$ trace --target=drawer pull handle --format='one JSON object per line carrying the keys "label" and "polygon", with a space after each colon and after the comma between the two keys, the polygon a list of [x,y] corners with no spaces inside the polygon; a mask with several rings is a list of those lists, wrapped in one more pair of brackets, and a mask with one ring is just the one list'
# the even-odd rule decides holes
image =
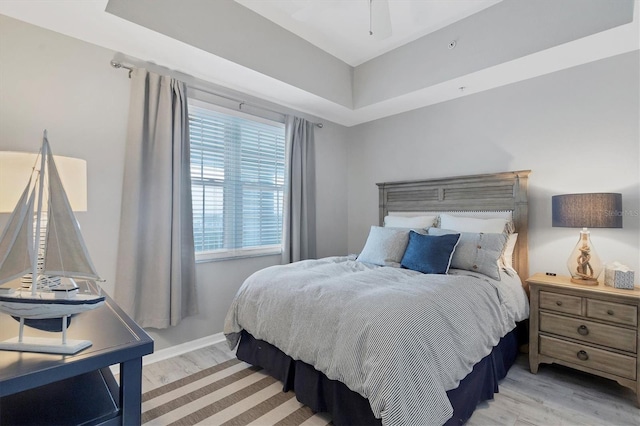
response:
{"label": "drawer pull handle", "polygon": [[562,301],[556,301],[556,305],[558,306],[562,306],[563,302],[562,304]]}
{"label": "drawer pull handle", "polygon": [[614,315],[614,311],[612,309],[608,309],[610,310],[607,310],[607,314],[612,316]]}
{"label": "drawer pull handle", "polygon": [[580,325],[577,330],[577,331],[580,335],[584,335],[585,336],[589,334],[589,330],[588,330],[587,326],[583,325]]}
{"label": "drawer pull handle", "polygon": [[576,354],[579,360],[585,361],[589,359],[589,357],[586,351],[582,350],[581,350]]}

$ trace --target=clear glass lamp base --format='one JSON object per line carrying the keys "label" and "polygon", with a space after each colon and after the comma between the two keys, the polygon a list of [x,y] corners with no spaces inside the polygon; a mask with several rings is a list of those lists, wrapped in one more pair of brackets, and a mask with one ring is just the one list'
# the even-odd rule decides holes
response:
{"label": "clear glass lamp base", "polygon": [[590,233],[587,228],[583,228],[580,233],[580,238],[577,244],[573,250],[567,262],[567,266],[571,275],[571,282],[583,285],[589,285],[593,286],[598,285],[597,279],[602,270],[603,265],[590,240]]}

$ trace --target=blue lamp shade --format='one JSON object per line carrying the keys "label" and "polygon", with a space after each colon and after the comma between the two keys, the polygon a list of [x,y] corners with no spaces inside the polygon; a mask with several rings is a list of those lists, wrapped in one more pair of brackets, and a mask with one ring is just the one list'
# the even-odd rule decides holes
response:
{"label": "blue lamp shade", "polygon": [[622,195],[618,193],[582,193],[580,194],[568,194],[552,196],[552,227],[558,227],[591,228],[622,228]]}

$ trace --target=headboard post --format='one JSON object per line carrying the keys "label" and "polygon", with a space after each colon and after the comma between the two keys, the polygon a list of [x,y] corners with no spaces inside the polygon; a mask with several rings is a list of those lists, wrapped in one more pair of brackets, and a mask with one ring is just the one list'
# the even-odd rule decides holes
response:
{"label": "headboard post", "polygon": [[519,232],[514,254],[514,267],[524,283],[529,273],[528,262],[528,177],[530,170],[518,171],[423,180],[377,183],[379,190],[379,223],[383,226],[384,218],[390,212],[437,212],[512,211],[515,232]]}
{"label": "headboard post", "polygon": [[384,184],[382,184],[382,185],[378,183],[379,191],[379,224],[380,226],[384,226],[384,218],[386,215],[387,210],[385,208],[385,203],[386,197]]}
{"label": "headboard post", "polygon": [[520,172],[517,176],[517,182],[514,186],[515,207],[513,217],[515,228],[518,233],[518,238],[516,244],[516,248],[514,251],[514,266],[527,290],[526,280],[529,276],[528,241],[528,177],[530,170],[525,173]]}

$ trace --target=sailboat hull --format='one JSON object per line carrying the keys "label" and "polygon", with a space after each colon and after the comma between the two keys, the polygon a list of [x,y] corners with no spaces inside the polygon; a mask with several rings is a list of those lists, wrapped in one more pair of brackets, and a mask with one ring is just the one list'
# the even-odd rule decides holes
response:
{"label": "sailboat hull", "polygon": [[100,307],[104,304],[105,296],[79,294],[69,299],[57,299],[54,294],[46,292],[37,293],[34,298],[29,291],[28,296],[22,294],[0,295],[0,311],[19,318],[32,319],[41,319],[60,318],[64,316],[73,315]]}
{"label": "sailboat hull", "polygon": [[[31,328],[37,329],[42,331],[53,332],[62,332],[64,327],[62,322],[60,318],[38,319],[30,319],[24,318],[23,320],[25,325]],[[66,316],[66,326],[67,328],[71,325],[71,320],[73,316]],[[18,322],[22,321],[19,317],[13,316],[11,317]]]}

